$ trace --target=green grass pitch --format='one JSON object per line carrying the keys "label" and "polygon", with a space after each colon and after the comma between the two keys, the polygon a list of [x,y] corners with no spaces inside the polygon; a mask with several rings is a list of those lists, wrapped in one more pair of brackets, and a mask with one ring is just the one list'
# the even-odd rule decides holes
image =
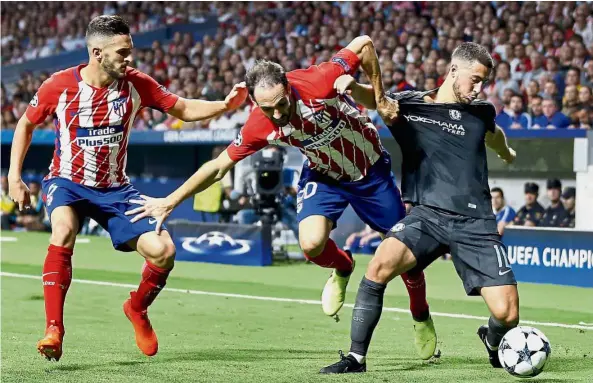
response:
{"label": "green grass pitch", "polygon": [[[135,346],[132,327],[120,309],[131,288],[75,282],[71,285],[65,308],[66,332],[63,357],[59,363],[48,362],[36,353],[35,345],[45,329],[42,288],[39,280],[3,275],[1,279],[1,382],[308,382],[500,382],[517,380],[504,372],[490,368],[481,343],[475,333],[482,320],[434,316],[443,358],[437,363],[422,362],[415,357],[411,319],[408,313],[385,311],[375,333],[368,360],[368,373],[338,376],[318,375],[319,368],[338,360],[338,350],[348,351],[351,308],[344,307],[338,323],[323,315],[320,305],[283,301],[257,300],[235,297],[192,294],[165,289],[148,312],[159,337],[159,353],[153,358],[144,357]],[[168,288],[269,297],[317,300],[329,272],[313,265],[300,263],[258,268],[178,262],[169,280]],[[521,316],[525,320],[572,325],[593,322],[593,289],[531,284],[520,284]],[[593,382],[593,330],[533,325],[543,331],[552,343],[552,357],[544,372],[531,382]],[[106,238],[88,237],[90,242],[76,244],[74,260],[74,279],[137,285],[143,259],[138,255],[115,252]],[[487,311],[481,299],[466,297],[451,262],[437,261],[426,271],[429,300],[433,312],[487,316]],[[2,237],[15,237],[17,241],[1,243],[2,272],[39,276],[47,248],[48,234],[3,232]],[[386,307],[406,308],[409,301],[402,282],[397,278],[388,288],[385,300]],[[348,290],[347,303],[353,303],[358,285],[370,257],[360,256]]]}

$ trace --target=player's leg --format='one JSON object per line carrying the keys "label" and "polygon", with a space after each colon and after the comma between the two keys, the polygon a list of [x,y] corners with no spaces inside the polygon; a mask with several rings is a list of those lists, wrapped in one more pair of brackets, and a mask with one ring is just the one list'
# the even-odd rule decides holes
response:
{"label": "player's leg", "polygon": [[478,335],[484,344],[489,355],[490,362],[493,367],[501,367],[497,354],[498,346],[503,336],[511,329],[517,326],[519,319],[519,300],[515,277],[506,257],[506,248],[502,243],[496,229],[496,224],[494,220],[487,220],[469,218],[465,220],[465,227],[455,230],[455,238],[451,248],[452,258],[458,273],[463,281],[467,295],[481,295],[489,308],[491,315],[487,326],[481,326],[478,331]]}
{"label": "player's leg", "polygon": [[351,345],[349,354],[338,362],[322,369],[320,373],[336,373],[361,372],[366,370],[366,357],[373,333],[382,313],[384,292],[389,281],[414,267],[423,268],[432,262],[439,255],[437,251],[442,245],[431,235],[424,222],[412,215],[402,219],[403,229],[397,232],[390,232],[387,237],[379,246],[375,255],[369,264],[365,275],[360,283],[352,315],[351,330]]}
{"label": "player's leg", "polygon": [[46,319],[46,329],[45,336],[37,344],[38,351],[49,360],[54,359],[59,360],[62,354],[62,343],[65,332],[63,315],[65,299],[72,279],[72,257],[76,236],[80,227],[81,218],[79,213],[74,207],[69,205],[77,202],[79,198],[67,180],[54,179],[43,183],[43,193],[46,207],[50,219],[52,232],[46,257],[44,262],[42,274]]}
{"label": "player's leg", "polygon": [[305,176],[300,180],[297,196],[297,217],[299,221],[299,243],[305,257],[310,261],[322,267],[334,269],[327,282],[322,293],[322,309],[327,316],[335,316],[344,303],[346,288],[351,274],[354,268],[354,263],[350,252],[340,249],[334,241],[329,238],[330,233],[335,227],[337,221],[347,206],[348,202],[337,186],[331,186],[323,182],[311,181]]}
{"label": "player's leg", "polygon": [[129,200],[141,199],[139,192],[131,184],[121,187],[109,189],[96,194],[89,215],[109,232],[113,245],[119,251],[138,251],[146,260],[141,272],[142,276],[138,289],[130,293],[130,298],[124,302],[124,312],[133,325],[137,345],[143,353],[149,356],[155,355],[158,350],[158,341],[146,311],[165,285],[169,274],[174,265],[175,247],[171,238],[165,227],[159,236],[155,231],[156,220],[146,218],[134,223],[130,223],[132,216],[126,216],[125,212],[134,208]]}
{"label": "player's leg", "polygon": [[504,285],[502,286],[493,286],[480,288],[480,292],[491,313],[488,324],[481,326],[478,330],[478,335],[485,345],[488,353],[490,362],[493,367],[498,368],[502,368],[497,354],[499,345],[504,335],[510,330],[518,325],[519,319],[519,299],[517,285]]}
{"label": "player's leg", "polygon": [[153,302],[166,284],[168,276],[174,265],[175,249],[172,239],[167,231],[163,230],[159,235],[153,231],[144,233],[138,238],[128,242],[128,246],[142,255],[145,259],[140,282],[138,289],[130,293],[130,298],[124,302],[124,312],[134,327],[137,345],[143,353],[149,356],[155,355],[158,350],[158,340],[147,314],[148,308]]}
{"label": "player's leg", "polygon": [[340,355],[340,361],[324,368],[319,371],[324,374],[366,372],[366,356],[374,330],[379,321],[382,311],[384,293],[388,282],[397,276],[413,267],[416,263],[416,259],[408,248],[401,242],[394,238],[387,238],[379,246],[373,258],[369,264],[365,275],[360,282],[352,314],[351,329],[351,344],[348,356]]}
{"label": "player's leg", "polygon": [[[398,231],[403,226],[396,224],[407,214],[393,175],[389,166],[385,164],[384,168],[375,168],[367,177],[368,181],[364,184],[354,186],[349,201],[355,211],[361,219],[375,230],[381,233],[386,233],[391,230]],[[401,276],[409,296],[409,305],[414,324],[415,345],[419,356],[423,359],[428,359],[435,355],[437,339],[435,328],[429,310],[426,294],[426,282],[422,269],[406,271]]]}
{"label": "player's leg", "polygon": [[332,268],[333,270],[324,287],[321,298],[322,304],[322,308],[325,314],[332,317],[336,315],[343,305],[347,286],[354,267],[354,262],[350,252],[340,249],[334,241],[329,236],[334,224],[329,218],[319,215],[305,217],[299,224],[299,243],[303,251],[306,258],[310,261],[324,268]]}

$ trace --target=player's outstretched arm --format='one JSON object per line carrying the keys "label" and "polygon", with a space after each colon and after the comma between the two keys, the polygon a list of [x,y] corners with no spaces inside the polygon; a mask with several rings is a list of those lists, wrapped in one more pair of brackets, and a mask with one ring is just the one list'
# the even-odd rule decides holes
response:
{"label": "player's outstretched arm", "polygon": [[356,54],[360,60],[360,64],[362,69],[367,76],[374,92],[375,100],[378,101],[385,98],[380,66],[374,45],[370,37],[365,35],[356,38],[350,42],[346,48]]}
{"label": "player's outstretched arm", "polygon": [[173,107],[166,112],[181,120],[186,121],[196,121],[214,118],[223,113],[234,110],[241,106],[247,97],[248,93],[244,82],[235,85],[224,101],[208,101],[204,100],[179,98]]}
{"label": "player's outstretched arm", "polygon": [[369,36],[364,35],[356,38],[346,47],[357,55],[361,61],[361,67],[368,78],[374,93],[374,97],[376,104],[376,109],[387,125],[389,125],[397,118],[399,110],[397,101],[391,100],[386,97],[382,80],[382,76],[378,58],[373,42]]}
{"label": "player's outstretched arm", "polygon": [[508,146],[506,136],[502,128],[497,125],[496,124],[494,132],[487,131],[485,139],[485,142],[488,147],[495,151],[502,160],[509,164],[515,160],[516,154],[514,150]]}
{"label": "player's outstretched arm", "polygon": [[359,84],[351,75],[343,75],[338,77],[334,83],[334,87],[338,94],[350,94],[356,103],[363,105],[365,108],[374,110],[376,109],[376,105],[373,87],[367,84]]}
{"label": "player's outstretched arm", "polygon": [[10,164],[8,176],[9,186],[9,195],[17,204],[21,212],[30,205],[30,191],[22,179],[22,168],[23,162],[32,140],[32,135],[36,126],[24,114],[18,122],[15,130],[11,149]]}
{"label": "player's outstretched arm", "polygon": [[142,195],[142,200],[132,200],[129,202],[141,205],[140,207],[126,212],[125,215],[135,215],[130,222],[135,222],[141,219],[151,216],[157,219],[156,232],[160,233],[162,225],[166,219],[177,206],[186,199],[206,189],[214,183],[221,180],[224,176],[236,163],[229,156],[225,149],[217,158],[207,162],[203,165],[182,185],[168,196],[164,198],[153,198]]}

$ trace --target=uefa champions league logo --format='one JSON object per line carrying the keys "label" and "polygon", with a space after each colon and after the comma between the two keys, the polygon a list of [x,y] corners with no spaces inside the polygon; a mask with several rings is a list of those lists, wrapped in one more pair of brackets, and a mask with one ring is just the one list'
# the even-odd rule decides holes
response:
{"label": "uefa champions league logo", "polygon": [[249,252],[251,248],[250,243],[253,242],[248,240],[234,239],[223,232],[213,231],[204,234],[197,238],[195,237],[182,237],[182,248],[189,252],[196,254],[204,254],[215,253],[224,256],[232,256],[241,255]]}

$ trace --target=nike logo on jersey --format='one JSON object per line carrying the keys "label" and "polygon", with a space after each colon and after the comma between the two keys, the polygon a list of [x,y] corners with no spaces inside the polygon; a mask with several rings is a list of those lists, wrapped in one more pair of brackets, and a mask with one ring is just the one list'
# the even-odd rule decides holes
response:
{"label": "nike logo on jersey", "polygon": [[502,276],[510,272],[512,270],[510,269],[509,269],[505,271],[504,272],[500,270],[499,271],[499,276]]}
{"label": "nike logo on jersey", "polygon": [[149,225],[150,223],[151,225],[156,223],[157,221],[157,219],[151,218],[153,219],[149,219],[148,221]]}

